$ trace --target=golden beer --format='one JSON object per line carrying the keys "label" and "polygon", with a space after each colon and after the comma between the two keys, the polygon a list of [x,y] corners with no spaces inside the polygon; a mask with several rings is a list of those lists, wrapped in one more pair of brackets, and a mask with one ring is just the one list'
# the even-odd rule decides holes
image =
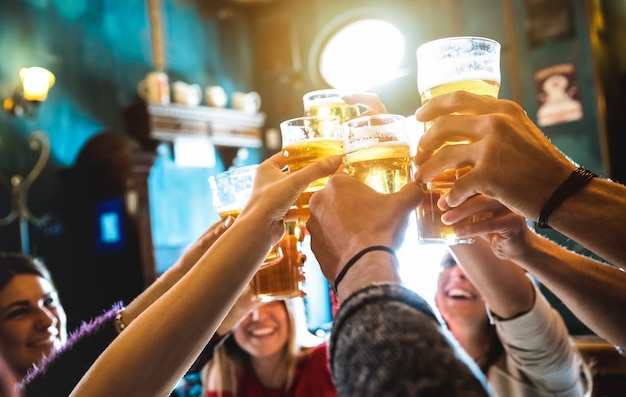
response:
{"label": "golden beer", "polygon": [[460,90],[471,92],[475,94],[488,96],[493,98],[497,98],[500,86],[499,82],[491,80],[480,80],[477,79],[473,80],[465,80],[450,82],[438,85],[424,90],[420,93],[422,104],[425,104],[428,100],[437,96]]}
{"label": "golden beer", "polygon": [[[500,85],[500,44],[494,40],[478,37],[451,37],[432,41],[424,44],[416,50],[418,71],[417,83],[423,105],[433,98],[437,96],[461,90],[490,97],[497,98]],[[428,183],[424,185],[424,200],[417,209],[418,219],[418,237],[421,242],[441,242],[449,244],[472,243],[473,239],[457,239],[454,225],[444,225],[441,221],[442,212],[438,209],[436,201],[450,190],[456,180],[472,168],[465,167],[460,169],[449,169],[436,176]],[[445,142],[446,145],[469,143],[465,141]],[[433,122],[428,122],[424,124],[426,134]],[[471,222],[471,217],[460,222]]]}
{"label": "golden beer", "polygon": [[398,141],[390,141],[377,143],[372,146],[361,149],[345,154],[345,172],[361,181],[377,191],[383,193],[393,193],[398,191],[411,180],[411,169],[410,148],[408,144]]}
{"label": "golden beer", "polygon": [[[343,141],[339,138],[314,138],[309,140],[300,142],[287,146],[283,150],[283,154],[290,172],[294,172],[300,170],[308,165],[327,157],[334,155],[343,155]],[[309,192],[318,190],[325,186],[328,177],[324,177],[312,182],[306,190]]]}
{"label": "golden beer", "polygon": [[359,108],[344,102],[328,102],[326,103],[321,103],[312,105],[307,109],[305,109],[305,116],[325,117],[332,116],[338,116],[342,123],[360,115]]}
{"label": "golden beer", "polygon": [[455,227],[465,225],[471,223],[472,216],[462,220],[453,225],[446,225],[440,220],[444,212],[437,207],[437,202],[442,195],[446,193],[451,189],[453,182],[430,182],[426,191],[425,189],[422,203],[417,207],[418,227],[418,235],[419,241],[423,243],[440,242],[451,244],[472,243],[472,238],[461,239],[456,236]]}
{"label": "golden beer", "polygon": [[304,116],[321,117],[326,117],[335,116],[339,117],[341,123],[359,116],[367,110],[366,106],[359,104],[350,104],[345,102],[343,97],[354,93],[354,92],[337,89],[321,89],[323,90],[310,91],[303,96]]}
{"label": "golden beer", "polygon": [[[231,216],[236,219],[247,203],[251,193],[256,172],[258,165],[254,164],[225,171],[213,176],[209,177],[209,184],[212,192],[213,200],[213,204],[219,215],[222,221]],[[261,266],[266,266],[277,262],[282,256],[282,251],[278,245],[273,245]]]}
{"label": "golden beer", "polygon": [[[423,203],[417,208],[418,215],[419,241],[425,243],[442,241],[450,244],[457,243],[471,243],[474,239],[458,239],[454,231],[455,225],[446,225],[441,222],[442,211],[436,205],[438,198],[450,190],[455,180],[469,171],[471,167],[447,170],[436,176],[425,187]],[[423,104],[427,103],[431,98],[459,90],[463,90],[477,94],[497,98],[500,85],[498,81],[477,79],[451,82],[435,86],[420,93]],[[460,226],[471,222],[471,218],[467,218],[455,224]],[[432,123],[425,123],[425,129],[429,129]],[[467,142],[453,142],[447,144],[463,144]]]}
{"label": "golden beer", "polygon": [[[340,118],[336,116],[321,117],[303,116],[284,121],[280,124],[282,139],[283,153],[289,172],[296,172],[313,163],[330,156],[343,154],[343,143]],[[312,182],[299,197],[294,205],[299,209],[298,220],[302,226],[309,218],[308,206],[310,195],[324,187],[328,180],[328,176]]]}
{"label": "golden beer", "polygon": [[232,210],[220,212],[218,213],[221,219],[221,221],[225,221],[229,216],[231,216],[236,219],[239,214],[241,213],[241,209],[234,209]]}
{"label": "golden beer", "polygon": [[[282,251],[279,245],[273,245],[270,250],[270,251],[261,266],[267,266],[271,265],[275,263],[282,258]],[[230,216],[236,219],[242,210],[240,209],[234,209],[226,211],[220,212],[219,211],[219,215],[222,221],[224,221]]]}
{"label": "golden beer", "polygon": [[269,301],[277,299],[282,299],[300,296],[303,294],[302,287],[303,276],[301,270],[303,264],[303,258],[298,248],[299,238],[297,231],[297,222],[286,222],[286,232],[279,244],[283,253],[282,259],[275,264],[259,269],[251,281],[251,289],[256,294],[260,301]]}

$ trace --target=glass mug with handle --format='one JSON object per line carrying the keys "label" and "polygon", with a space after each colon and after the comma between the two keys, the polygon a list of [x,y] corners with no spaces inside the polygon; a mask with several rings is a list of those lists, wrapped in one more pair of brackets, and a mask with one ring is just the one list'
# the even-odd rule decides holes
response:
{"label": "glass mug with handle", "polygon": [[[236,218],[246,205],[250,197],[258,165],[256,164],[231,169],[209,177],[209,183],[212,193],[214,207],[220,216],[223,221],[229,216]],[[271,249],[263,263],[262,266],[272,265],[280,261],[283,256],[280,246],[276,243]]]}
{"label": "glass mug with handle", "polygon": [[[500,44],[495,40],[479,37],[449,37],[428,42],[417,48],[417,83],[422,105],[436,96],[460,90],[497,98],[501,81],[500,70]],[[424,186],[424,199],[417,209],[419,241],[423,243],[443,243],[450,244],[473,243],[473,238],[458,238],[455,233],[455,225],[447,225],[441,222],[442,211],[437,206],[438,199],[450,190],[456,179],[469,171],[470,167],[458,169],[449,169],[436,176]],[[468,143],[463,141],[447,142],[446,145]],[[432,123],[425,123],[424,128],[426,134]],[[468,223],[473,220],[469,217],[459,223]]]}

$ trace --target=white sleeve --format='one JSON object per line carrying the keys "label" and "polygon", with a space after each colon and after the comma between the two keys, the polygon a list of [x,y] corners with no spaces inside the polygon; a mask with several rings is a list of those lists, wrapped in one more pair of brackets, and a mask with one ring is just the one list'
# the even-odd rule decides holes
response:
{"label": "white sleeve", "polygon": [[506,352],[508,364],[513,365],[533,384],[541,388],[557,392],[570,389],[580,382],[580,357],[569,336],[568,331],[561,316],[548,302],[534,283],[536,290],[536,297],[533,309],[513,319],[505,320],[493,319],[499,337]]}

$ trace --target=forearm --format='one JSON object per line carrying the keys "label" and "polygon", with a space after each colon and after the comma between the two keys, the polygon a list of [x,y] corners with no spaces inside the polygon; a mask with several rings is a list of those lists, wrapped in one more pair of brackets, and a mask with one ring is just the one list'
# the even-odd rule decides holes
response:
{"label": "forearm", "polygon": [[514,262],[523,267],[531,273],[564,303],[579,319],[600,336],[620,346],[626,346],[626,320],[623,310],[626,305],[626,273],[618,268],[599,262],[591,258],[575,253],[557,245],[544,237],[532,233],[529,241],[530,247],[525,254],[514,259]]}
{"label": "forearm", "polygon": [[535,300],[535,294],[532,282],[526,275],[526,271],[512,262],[498,258],[494,255],[488,242],[481,238],[477,238],[475,242],[469,245],[465,244],[450,246],[464,272],[480,293],[492,312],[501,318],[511,318],[526,312],[532,308]]}
{"label": "forearm", "polygon": [[[169,269],[140,294],[127,305],[124,309],[121,321],[126,327],[147,308],[171,288],[187,272],[174,268]],[[118,332],[121,331],[118,327]]]}
{"label": "forearm", "polygon": [[[579,359],[575,352],[575,348],[570,340],[567,328],[561,316],[537,290],[537,298],[533,307],[530,311],[513,319],[505,320],[495,320],[498,336],[506,352],[507,360],[512,365],[516,367],[535,385],[549,395],[582,395]],[[578,394],[574,393],[575,388],[579,390]],[[569,394],[564,393],[569,389]]]}
{"label": "forearm", "polygon": [[416,294],[396,284],[381,284],[362,288],[344,300],[334,321],[330,344],[331,369],[339,395],[378,396],[432,395],[443,396],[487,396],[483,378],[476,367],[467,356],[454,350],[426,302]]}
{"label": "forearm", "polygon": [[232,223],[233,219],[229,218],[225,221],[221,221],[214,224],[202,235],[181,255],[179,259],[126,307],[123,316],[123,321],[125,325],[129,325],[138,315],[180,280],[198,261],[204,254]]}
{"label": "forearm", "polygon": [[576,193],[565,200],[550,216],[548,222],[551,227],[571,238],[614,265],[626,267],[626,252],[624,248],[626,241],[624,230],[626,223],[626,186],[599,178],[593,178],[589,184]]}
{"label": "forearm", "polygon": [[[271,230],[272,226],[250,216],[247,221],[239,219],[222,236],[219,243],[212,246],[199,261],[180,281],[140,315],[124,331],[124,338],[117,338],[92,367],[72,395],[77,396],[144,396],[167,395],[186,371],[211,337],[230,308],[245,288],[273,243]],[[109,377],[100,381],[97,375],[103,371]],[[122,355],[125,360],[117,360]]]}
{"label": "forearm", "polygon": [[340,303],[355,292],[372,284],[377,283],[400,283],[401,279],[397,271],[397,265],[395,262],[395,257],[389,253],[384,251],[371,251],[365,255],[355,263],[338,286],[337,291],[337,298]]}

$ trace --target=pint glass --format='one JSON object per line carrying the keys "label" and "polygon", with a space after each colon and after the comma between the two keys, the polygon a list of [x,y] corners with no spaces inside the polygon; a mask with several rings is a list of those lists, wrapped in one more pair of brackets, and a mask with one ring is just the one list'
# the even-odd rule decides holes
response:
{"label": "pint glass", "polygon": [[[451,37],[428,42],[417,48],[417,84],[423,105],[436,96],[459,90],[463,90],[478,94],[496,98],[500,87],[500,43],[490,39],[477,37]],[[449,244],[472,243],[473,239],[461,239],[456,237],[454,225],[446,225],[441,222],[442,211],[436,205],[439,198],[450,190],[456,179],[471,169],[467,167],[462,169],[450,169],[435,177],[424,186],[424,200],[417,209],[419,241],[424,243],[441,242]],[[460,142],[447,142],[447,144],[463,144],[468,142]],[[431,123],[425,123],[425,134]],[[459,222],[472,222],[470,217]]]}

